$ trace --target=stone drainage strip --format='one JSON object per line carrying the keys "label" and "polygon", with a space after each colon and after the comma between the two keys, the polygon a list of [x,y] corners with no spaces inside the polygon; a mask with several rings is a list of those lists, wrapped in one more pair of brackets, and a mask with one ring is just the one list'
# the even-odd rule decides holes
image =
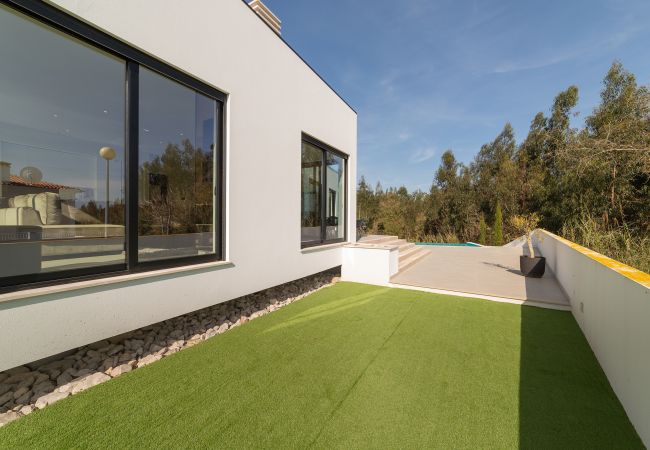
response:
{"label": "stone drainage strip", "polygon": [[72,354],[36,367],[20,366],[0,373],[0,427],[30,413],[128,372],[147,365],[227,331],[249,321],[283,307],[337,281],[337,272],[328,271],[275,287],[155,324],[118,336],[82,347]]}

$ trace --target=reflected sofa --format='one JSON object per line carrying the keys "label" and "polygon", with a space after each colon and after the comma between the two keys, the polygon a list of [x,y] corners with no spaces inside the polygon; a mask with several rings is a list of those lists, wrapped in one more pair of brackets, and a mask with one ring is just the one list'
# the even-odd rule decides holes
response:
{"label": "reflected sofa", "polygon": [[[6,230],[9,226],[15,230],[16,239],[20,241],[21,228],[40,228],[40,239],[42,258],[61,258],[77,256],[88,256],[94,254],[121,253],[124,249],[124,225],[104,225],[99,220],[84,212],[62,201],[57,193],[49,192],[43,192],[36,194],[26,194],[4,199],[5,208],[0,208],[0,225]],[[12,240],[6,234],[3,240]]]}

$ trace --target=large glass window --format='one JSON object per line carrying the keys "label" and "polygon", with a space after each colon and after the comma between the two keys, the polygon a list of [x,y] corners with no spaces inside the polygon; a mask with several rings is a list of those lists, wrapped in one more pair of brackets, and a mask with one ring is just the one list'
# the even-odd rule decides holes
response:
{"label": "large glass window", "polygon": [[[18,10],[0,3],[0,289],[5,290],[83,277],[218,260],[222,252],[222,172],[221,149],[224,94],[91,27],[44,2],[30,6],[28,2]],[[23,12],[36,7],[33,17]],[[49,23],[65,26],[65,33]]]}
{"label": "large glass window", "polygon": [[322,178],[323,156],[322,150],[308,143],[303,142],[302,147],[302,204],[301,235],[303,243],[319,243],[321,239],[322,210],[321,206],[322,198]]}
{"label": "large glass window", "polygon": [[302,204],[301,213],[301,243],[303,247],[336,242],[345,241],[345,211],[346,203],[345,180],[345,172],[346,160],[343,155],[310,137],[304,137],[302,145],[301,185]]}
{"label": "large glass window", "polygon": [[344,220],[345,200],[345,193],[344,189],[345,183],[345,160],[341,157],[335,154],[327,152],[327,168],[326,173],[327,181],[327,200],[326,223],[326,239],[328,240],[344,238],[345,226]]}
{"label": "large glass window", "polygon": [[216,144],[217,102],[195,91],[147,69],[140,69],[140,90],[139,113],[140,128],[139,135],[139,261],[146,261],[209,254],[215,253],[214,231],[215,227],[215,196],[214,181]]}
{"label": "large glass window", "polygon": [[125,263],[125,173],[125,62],[0,5],[0,255],[0,277],[21,276]]}

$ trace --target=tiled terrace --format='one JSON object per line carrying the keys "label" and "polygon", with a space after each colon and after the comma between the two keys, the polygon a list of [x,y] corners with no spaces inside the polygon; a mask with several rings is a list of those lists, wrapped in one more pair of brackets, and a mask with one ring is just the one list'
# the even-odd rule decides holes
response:
{"label": "tiled terrace", "polygon": [[427,255],[392,277],[391,282],[398,285],[413,286],[445,291],[449,291],[523,301],[527,303],[564,309],[569,309],[569,301],[553,274],[548,268],[543,278],[539,279],[523,277],[519,269],[519,257],[525,252],[521,245],[499,247],[448,247],[440,246],[430,247]]}

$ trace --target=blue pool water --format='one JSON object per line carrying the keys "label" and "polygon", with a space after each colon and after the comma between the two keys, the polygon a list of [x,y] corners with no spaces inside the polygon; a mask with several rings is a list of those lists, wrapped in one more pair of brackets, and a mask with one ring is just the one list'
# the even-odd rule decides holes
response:
{"label": "blue pool water", "polygon": [[416,245],[429,246],[447,246],[468,247],[480,247],[480,245],[478,244],[473,243],[469,242],[465,243],[431,243],[417,242]]}

